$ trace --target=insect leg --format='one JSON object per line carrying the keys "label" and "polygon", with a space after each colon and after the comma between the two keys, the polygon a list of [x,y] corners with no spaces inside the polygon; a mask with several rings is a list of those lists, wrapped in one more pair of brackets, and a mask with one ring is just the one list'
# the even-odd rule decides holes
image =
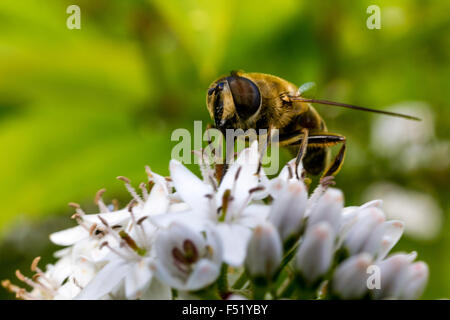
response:
{"label": "insect leg", "polygon": [[305,128],[300,129],[302,130],[287,134],[283,134],[278,137],[280,146],[294,146],[300,144],[296,157],[295,166],[295,174],[297,178],[299,178],[298,167],[300,163],[303,159],[306,153],[307,146],[310,142],[309,133],[309,129]]}
{"label": "insect leg", "polygon": [[320,134],[311,135],[309,139],[309,146],[327,147],[332,146],[338,144],[342,144],[342,145],[338,153],[328,167],[323,171],[322,177],[335,176],[340,170],[342,166],[345,157],[346,151],[346,137],[338,134],[330,133],[326,133]]}
{"label": "insect leg", "polygon": [[303,128],[302,131],[302,138],[299,150],[297,154],[296,160],[295,163],[295,174],[297,178],[298,180],[299,178],[298,167],[304,156],[306,152],[306,148],[308,144],[308,137],[309,131],[307,128]]}
{"label": "insect leg", "polygon": [[[342,146],[334,159],[323,172],[322,177],[333,176],[337,174],[341,168],[345,157],[346,147],[346,140],[345,136],[327,132],[322,133],[311,133],[308,137],[308,147],[324,148],[333,146],[338,144],[342,144]],[[297,138],[290,137],[289,141],[289,145],[294,145],[301,144],[303,141]]]}

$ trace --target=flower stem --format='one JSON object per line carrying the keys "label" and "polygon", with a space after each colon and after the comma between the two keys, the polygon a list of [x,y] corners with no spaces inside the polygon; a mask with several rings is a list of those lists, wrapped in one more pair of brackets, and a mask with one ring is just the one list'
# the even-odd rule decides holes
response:
{"label": "flower stem", "polygon": [[228,264],[224,263],[223,263],[221,267],[221,272],[217,282],[219,295],[223,298],[224,297],[229,293],[228,284],[228,276],[227,278],[228,272]]}
{"label": "flower stem", "polygon": [[261,285],[260,286],[257,282],[253,282],[253,299],[256,300],[264,300],[266,292],[267,292],[267,286]]}
{"label": "flower stem", "polygon": [[245,285],[248,281],[248,277],[245,271],[243,271],[239,278],[236,280],[232,287],[235,290],[241,290]]}
{"label": "flower stem", "polygon": [[293,280],[288,283],[288,284],[281,293],[280,296],[282,298],[291,298],[297,289],[297,285],[295,277]]}

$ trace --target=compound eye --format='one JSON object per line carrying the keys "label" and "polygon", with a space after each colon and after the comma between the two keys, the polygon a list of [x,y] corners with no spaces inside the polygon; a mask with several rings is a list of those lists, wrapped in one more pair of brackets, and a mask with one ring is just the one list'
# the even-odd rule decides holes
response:
{"label": "compound eye", "polygon": [[249,118],[257,112],[261,104],[261,97],[260,92],[258,88],[254,82],[246,78],[237,76],[231,76],[226,78],[227,79],[233,98],[236,110],[240,118],[247,119]]}

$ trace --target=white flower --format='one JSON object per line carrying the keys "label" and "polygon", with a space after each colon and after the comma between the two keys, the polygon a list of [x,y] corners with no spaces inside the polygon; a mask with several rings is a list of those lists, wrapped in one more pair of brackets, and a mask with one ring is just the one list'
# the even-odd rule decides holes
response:
{"label": "white flower", "polygon": [[[142,296],[150,285],[153,276],[153,272],[150,267],[153,260],[152,252],[148,250],[148,244],[140,242],[134,239],[122,229],[117,235],[113,229],[111,229],[109,225],[105,224],[110,234],[114,234],[119,238],[117,241],[122,244],[117,247],[112,247],[106,242],[102,243],[112,251],[104,259],[108,262],[87,285],[76,298],[80,300],[100,299],[112,293],[119,286],[124,286],[125,296],[128,299],[136,299]],[[141,225],[136,225],[133,227],[143,229]]]}
{"label": "white flower", "polygon": [[312,226],[321,222],[327,222],[334,232],[338,232],[340,226],[341,220],[341,212],[343,208],[343,196],[342,191],[332,188],[328,188],[325,192],[318,200],[316,203],[312,203],[311,206],[308,217],[308,228]]}
{"label": "white flower", "polygon": [[[395,254],[376,264],[380,269],[380,276],[381,284],[380,289],[373,289],[373,297],[377,299],[388,298],[400,298],[409,295],[414,296],[418,293],[420,294],[423,287],[423,281],[426,281],[428,274],[428,270],[424,271],[422,270],[423,264],[418,265],[419,276],[418,279],[421,280],[415,283],[410,282],[415,278],[416,267],[412,267],[412,263],[418,255],[414,252],[410,254]],[[410,285],[414,290],[410,292],[405,292],[405,288]]]}
{"label": "white flower", "polygon": [[277,193],[277,196],[274,201],[271,208],[268,219],[277,229],[283,241],[285,241],[290,237],[299,233],[301,228],[307,201],[307,191],[302,181],[296,180],[283,181],[281,178],[276,178],[271,187],[272,193]]}
{"label": "white flower", "polygon": [[367,291],[367,280],[368,276],[367,269],[373,262],[372,258],[367,252],[351,257],[344,261],[339,265],[334,273],[332,284],[332,289],[335,294],[344,299],[357,299],[362,298]]}
{"label": "white flower", "polygon": [[168,229],[160,232],[155,243],[157,255],[156,272],[160,281],[176,289],[184,291],[193,291],[201,289],[213,283],[219,275],[222,262],[222,256],[223,252],[220,239],[213,228],[206,228],[203,233],[195,231],[183,224],[173,222]]}
{"label": "white flower", "polygon": [[400,288],[398,292],[396,292],[396,297],[399,299],[411,300],[420,298],[423,292],[428,281],[429,274],[429,270],[427,264],[423,262],[417,262],[409,265],[405,271],[403,271]]}
{"label": "white flower", "polygon": [[328,222],[320,222],[309,227],[297,253],[295,259],[295,267],[301,274],[308,283],[312,283],[329,270],[334,254],[334,249],[335,233],[334,231]]}
{"label": "white flower", "polygon": [[345,245],[349,250],[351,254],[355,254],[361,251],[372,231],[378,226],[385,222],[385,217],[383,213],[380,209],[376,208],[365,208],[358,212],[357,211],[356,221],[347,233],[345,241],[344,240]]}
{"label": "white flower", "polygon": [[207,224],[212,223],[216,225],[216,229],[222,241],[224,253],[224,261],[233,266],[240,266],[244,263],[247,245],[251,235],[251,229],[259,223],[265,220],[270,207],[256,204],[248,205],[252,198],[252,193],[259,190],[259,179],[256,174],[258,166],[259,156],[256,141],[251,147],[242,151],[238,158],[230,167],[226,173],[216,191],[212,185],[202,181],[176,160],[172,160],[170,164],[171,177],[175,188],[180,198],[190,205],[190,210],[155,217],[151,219],[158,225],[164,227],[175,221],[181,221],[201,231]]}
{"label": "white flower", "polygon": [[[179,162],[172,159],[170,166],[171,178],[165,178],[154,173],[147,167],[148,184],[140,184],[140,192],[136,191],[127,178],[121,177],[133,200],[123,209],[103,203],[103,189],[94,198],[100,213],[86,214],[77,204],[72,204],[76,211],[73,217],[78,223],[76,227],[54,233],[50,237],[53,242],[67,247],[56,252],[57,262],[42,270],[37,266],[39,259],[34,260],[31,269],[34,275],[28,278],[18,271],[17,278],[32,288],[29,292],[5,280],[1,284],[21,299],[171,299],[175,289],[177,299],[196,299],[201,295],[227,298],[246,298],[250,295],[263,298],[317,297],[319,291],[323,298],[357,299],[362,297],[407,299],[420,297],[428,280],[428,266],[422,262],[414,262],[415,255],[395,254],[385,258],[403,234],[404,223],[397,220],[386,220],[380,199],[358,206],[344,208],[343,191],[328,187],[334,183],[331,177],[324,178],[309,196],[302,178],[302,164],[295,171],[295,158],[289,162],[272,181],[258,168],[260,156],[255,142],[251,147],[242,151],[236,161],[230,165],[220,184],[216,179],[216,174],[205,158],[200,162],[203,179],[198,178]],[[368,266],[376,266],[380,269],[381,288],[368,290]],[[306,287],[295,277],[286,277],[292,267],[306,282]],[[330,290],[322,290],[328,281]],[[247,286],[251,279],[254,285]]]}
{"label": "white flower", "polygon": [[247,250],[246,267],[249,273],[253,277],[262,277],[270,281],[280,265],[283,251],[280,237],[274,226],[270,223],[266,223],[257,226],[254,230],[250,241],[249,242]]}

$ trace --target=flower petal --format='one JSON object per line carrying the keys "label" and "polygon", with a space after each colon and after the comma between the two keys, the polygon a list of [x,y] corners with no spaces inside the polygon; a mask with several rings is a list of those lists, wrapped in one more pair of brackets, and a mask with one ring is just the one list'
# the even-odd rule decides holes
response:
{"label": "flower petal", "polygon": [[383,259],[395,245],[399,240],[403,233],[404,227],[404,223],[400,221],[396,220],[393,220],[385,222],[375,229],[365,245],[363,250],[374,255],[378,261]]}
{"label": "flower petal", "polygon": [[179,290],[191,291],[198,290],[203,288],[211,284],[218,278],[220,271],[220,266],[214,263],[207,259],[202,259],[197,263],[184,288]]}
{"label": "flower petal", "polygon": [[188,203],[191,209],[201,212],[211,212],[211,202],[208,196],[214,194],[211,185],[206,184],[191,172],[177,160],[171,160],[170,167],[171,176],[175,188],[185,202]]}
{"label": "flower petal", "polygon": [[300,246],[295,259],[296,263],[296,267],[302,274],[305,279],[310,283],[314,282],[318,278],[326,273],[330,267],[334,253],[334,246],[335,234],[332,228],[328,222],[321,222],[314,225],[308,229]]}
{"label": "flower petal", "polygon": [[[224,193],[227,189],[234,190],[233,195],[233,201],[231,201],[229,210],[232,212],[239,210],[250,200],[249,195],[250,197],[249,191],[258,186],[259,180],[258,175],[256,175],[259,163],[259,156],[257,142],[255,141],[250,148],[244,149],[240,154],[236,161],[230,166],[221,183],[217,192],[217,201],[219,201],[218,206],[222,205],[221,201]],[[237,175],[239,170],[239,175]]]}
{"label": "flower petal", "polygon": [[54,243],[58,245],[65,246],[69,246],[85,238],[89,237],[89,233],[87,230],[80,226],[70,228],[50,234],[50,240]]}
{"label": "flower petal", "polygon": [[130,213],[127,208],[125,208],[120,210],[112,212],[105,213],[99,214],[91,214],[82,216],[83,221],[85,221],[91,223],[95,223],[98,225],[102,226],[103,222],[99,219],[99,216],[107,222],[110,226],[121,225],[125,225],[131,217]]}
{"label": "flower petal", "polygon": [[219,223],[216,229],[222,241],[223,249],[223,258],[225,262],[232,266],[238,267],[242,265],[245,259],[247,247],[248,242],[251,236],[251,230],[248,228],[237,224]]}
{"label": "flower petal", "polygon": [[95,300],[99,299],[103,297],[112,291],[120,281],[124,279],[125,275],[130,271],[130,265],[122,260],[117,260],[107,264],[85,288],[81,292],[78,296],[75,297],[76,300]]}
{"label": "flower petal", "polygon": [[169,200],[167,190],[167,186],[161,184],[161,183],[157,182],[153,187],[146,202],[145,203],[140,214],[135,216],[137,220],[143,216],[148,216],[153,215],[162,214],[166,212],[169,206]]}
{"label": "flower petal", "polygon": [[128,273],[125,278],[125,294],[127,299],[136,299],[140,298],[150,285],[151,280],[154,272],[150,269],[149,260],[147,259],[141,259],[139,262],[135,263]]}
{"label": "flower petal", "polygon": [[163,228],[167,228],[173,223],[180,223],[185,224],[197,231],[203,231],[205,227],[206,222],[208,221],[206,216],[200,212],[186,211],[181,212],[175,212],[154,216],[152,216],[149,218],[152,223],[158,227]]}
{"label": "flower petal", "polygon": [[247,227],[252,228],[259,224],[264,223],[267,219],[271,208],[269,205],[255,204],[251,204],[245,208],[240,217],[236,221],[240,224]]}

